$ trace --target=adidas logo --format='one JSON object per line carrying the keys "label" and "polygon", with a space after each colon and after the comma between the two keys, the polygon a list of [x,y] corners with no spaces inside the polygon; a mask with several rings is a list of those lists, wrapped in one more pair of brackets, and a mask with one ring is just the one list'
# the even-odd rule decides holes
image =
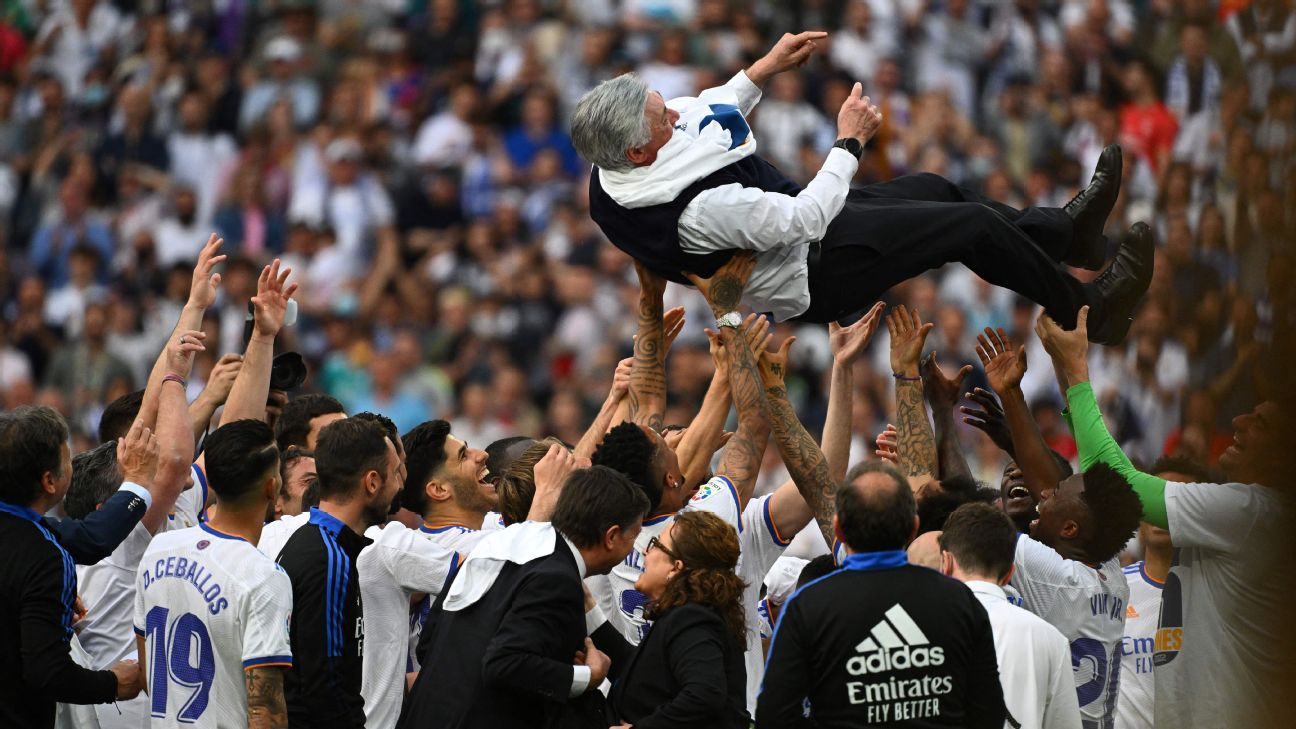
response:
{"label": "adidas logo", "polygon": [[1126,615],[1127,619],[1132,619],[1140,617],[1134,606],[1131,604],[1127,606]]}
{"label": "adidas logo", "polygon": [[855,648],[860,654],[847,661],[847,672],[857,675],[942,665],[944,661],[943,648],[939,646],[931,646],[930,641],[899,603],[884,612],[884,619],[871,629],[869,638],[864,639]]}

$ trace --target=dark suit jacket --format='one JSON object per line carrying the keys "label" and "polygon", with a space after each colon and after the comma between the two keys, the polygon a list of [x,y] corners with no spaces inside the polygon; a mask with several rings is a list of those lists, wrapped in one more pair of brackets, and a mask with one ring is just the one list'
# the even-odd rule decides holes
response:
{"label": "dark suit jacket", "polygon": [[147,506],[139,496],[129,491],[119,490],[106,500],[99,509],[91,512],[82,520],[45,518],[46,525],[57,537],[76,564],[93,565],[110,555],[131,532],[147,510]]}
{"label": "dark suit jacket", "polygon": [[429,615],[420,644],[421,669],[403,711],[399,725],[405,729],[543,727],[560,725],[568,711],[575,653],[583,649],[585,634],[583,589],[575,560],[565,540],[558,538],[553,554],[524,564],[505,564],[491,588],[474,604],[460,611],[445,612],[439,599]]}
{"label": "dark suit jacket", "polygon": [[705,606],[689,604],[672,609],[655,621],[644,640],[636,650],[611,623],[605,623],[593,634],[594,644],[612,658],[610,703],[618,721],[631,723],[636,729],[667,727],[709,729],[746,729],[751,722],[746,710],[746,675],[743,657],[745,648],[729,635],[719,614]]}

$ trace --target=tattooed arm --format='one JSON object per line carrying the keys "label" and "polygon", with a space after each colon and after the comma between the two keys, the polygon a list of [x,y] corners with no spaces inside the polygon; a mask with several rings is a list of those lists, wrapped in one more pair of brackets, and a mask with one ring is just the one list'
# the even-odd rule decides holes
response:
{"label": "tattooed arm", "polygon": [[931,407],[935,429],[938,463],[938,477],[944,479],[959,476],[972,477],[971,470],[959,446],[954,420],[954,409],[958,402],[965,378],[972,370],[972,365],[966,365],[952,378],[947,377],[936,362],[935,351],[923,359],[920,369],[926,398]]}
{"label": "tattooed arm", "polygon": [[284,668],[273,666],[251,668],[245,671],[245,678],[249,729],[286,729],[289,725],[283,686]]}
{"label": "tattooed arm", "polygon": [[887,315],[887,326],[891,336],[890,361],[896,380],[897,407],[896,420],[898,435],[897,449],[902,473],[916,492],[937,474],[938,462],[934,435],[927,417],[923,386],[919,372],[919,360],[926,337],[934,324],[923,323],[916,309],[911,316],[904,305],[898,305]]}
{"label": "tattooed arm", "polygon": [[638,331],[634,343],[634,352],[628,393],[626,419],[638,424],[647,426],[658,432],[662,430],[666,403],[666,388],[664,368],[664,355],[663,298],[666,282],[636,261],[635,265],[641,286],[638,316]]}
{"label": "tattooed arm", "polygon": [[[763,339],[767,327],[764,321],[752,315],[747,317],[741,330],[730,326],[719,327],[718,342],[727,356],[729,385],[739,418],[737,430],[724,449],[716,472],[732,481],[739,495],[740,510],[745,507],[754,488],[770,433],[769,408],[762,394],[760,376],[749,337]],[[731,312],[736,312],[747,280],[755,266],[755,256],[750,254],[737,254],[709,279],[691,278],[706,297],[717,319]]]}

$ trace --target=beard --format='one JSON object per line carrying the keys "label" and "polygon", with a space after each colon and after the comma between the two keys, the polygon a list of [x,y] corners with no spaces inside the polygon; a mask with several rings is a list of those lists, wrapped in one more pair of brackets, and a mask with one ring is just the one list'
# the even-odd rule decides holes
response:
{"label": "beard", "polygon": [[474,480],[464,479],[453,482],[453,489],[456,501],[461,508],[471,511],[487,512],[495,508],[496,504],[483,492],[480,483]]}
{"label": "beard", "polygon": [[381,525],[386,522],[389,514],[390,502],[384,503],[376,501],[366,505],[363,512],[363,516],[366,526],[372,526]]}

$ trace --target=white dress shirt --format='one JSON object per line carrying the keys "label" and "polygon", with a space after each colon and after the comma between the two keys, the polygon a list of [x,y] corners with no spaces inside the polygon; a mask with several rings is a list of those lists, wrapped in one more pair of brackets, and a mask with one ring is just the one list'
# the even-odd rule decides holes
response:
{"label": "white dress shirt", "polygon": [[1011,717],[1024,729],[1055,728],[1080,729],[1081,721],[1076,691],[1073,682],[1068,641],[1058,630],[1038,616],[1009,602],[1004,590],[998,585],[981,581],[969,581],[965,583],[985,608],[991,623],[1005,704]]}
{"label": "white dress shirt", "polygon": [[[847,151],[833,147],[818,174],[795,197],[732,183],[700,192],[685,208],[678,222],[679,243],[685,252],[703,254],[737,248],[758,251],[757,264],[744,292],[745,300],[757,311],[770,312],[781,321],[803,314],[810,304],[806,257],[811,243],[821,240],[830,222],[841,212],[853,177],[858,168],[858,160]],[[652,165],[619,172],[599,169],[600,183],[612,199],[624,207],[633,208],[670,202],[689,185],[716,170],[703,164],[672,165],[688,155],[692,139],[706,145],[706,132],[680,123]],[[699,96],[670,99],[666,106],[685,115],[699,104],[720,103],[735,98],[742,115],[749,114],[761,98],[761,90],[741,71],[722,87],[702,92]],[[739,157],[755,152],[755,136],[751,136],[731,150]]]}

